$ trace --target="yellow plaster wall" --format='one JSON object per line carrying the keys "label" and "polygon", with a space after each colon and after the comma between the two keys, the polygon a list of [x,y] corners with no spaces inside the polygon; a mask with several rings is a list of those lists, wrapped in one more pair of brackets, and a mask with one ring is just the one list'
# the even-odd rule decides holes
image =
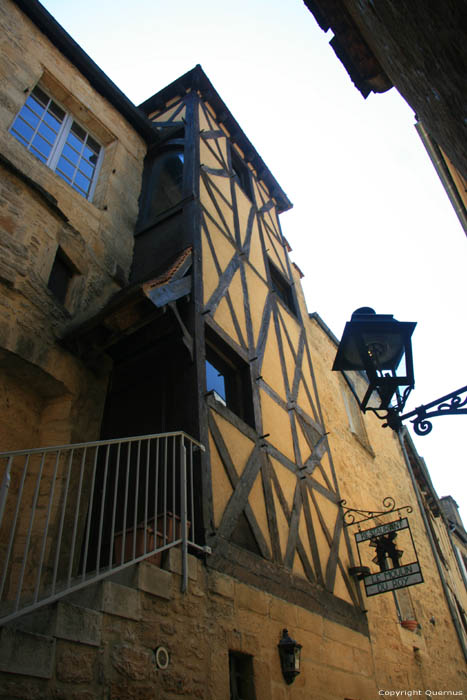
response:
{"label": "yellow plaster wall", "polygon": [[287,411],[277,404],[264,390],[260,390],[260,394],[263,424],[263,429],[268,436],[268,441],[291,461],[295,462],[295,457],[289,416]]}
{"label": "yellow plaster wall", "polygon": [[215,527],[219,527],[224,510],[232,493],[232,487],[228,478],[213,440],[210,435],[209,439],[210,459],[212,479],[216,486],[213,490],[213,498],[214,520]]}
{"label": "yellow plaster wall", "polygon": [[[180,107],[181,99],[175,97],[175,103],[170,106],[166,109],[162,111],[155,112],[148,115],[151,120],[155,122],[162,122],[173,121],[174,123],[183,122],[185,117],[186,109],[184,105],[179,113],[174,116],[177,111]],[[172,104],[174,100],[171,100]]]}
{"label": "yellow plaster wall", "polygon": [[[298,368],[299,349],[303,346],[303,329],[298,318],[273,294],[267,282],[266,261],[271,260],[287,279],[289,267],[285,245],[282,239],[275,205],[262,215],[252,209],[252,203],[232,178],[201,171],[200,200],[203,211],[202,249],[203,253],[204,312],[233,342],[234,347],[247,351],[248,357],[261,356],[252,370],[257,373],[261,414],[261,426],[265,444],[278,451],[291,464],[303,465],[311,456],[321,430],[315,405],[316,401],[308,353],[304,351]],[[317,508],[306,494],[320,549],[321,567],[325,571],[329,559],[337,512],[336,505],[317,494]],[[287,492],[289,515],[285,516],[273,488],[273,495],[281,550],[284,557],[289,539],[290,519],[299,476],[276,462],[271,463],[280,483]],[[201,133],[201,162],[218,169],[226,158],[227,136],[205,139]],[[266,541],[270,545],[270,533],[260,480],[258,477],[249,495],[249,501]],[[211,247],[214,248],[222,273],[232,261],[239,265],[229,282],[226,292],[211,309],[210,299],[218,297],[219,287],[223,282],[213,258]],[[330,465],[325,454],[314,473],[315,481],[331,492],[335,488]],[[216,480],[219,476],[220,501],[216,497],[216,524],[221,523],[220,502],[225,504],[225,478],[218,475],[220,468],[216,457],[216,465],[213,471],[213,494],[217,488]],[[311,569],[314,564],[303,508],[299,520],[300,540]],[[211,110],[200,106],[200,121],[204,129],[220,132]],[[264,185],[253,178],[256,203],[259,208],[272,200]],[[269,323],[263,351],[256,345],[266,317]],[[294,555],[292,570],[300,576],[306,576],[300,557]],[[291,393],[296,374],[300,379],[297,400],[291,403]],[[340,596],[348,602],[351,596],[337,575]],[[248,348],[247,317],[251,318],[254,345]],[[308,432],[304,432],[298,418],[297,410],[308,419]],[[249,248],[243,249],[246,240],[249,220],[253,220]],[[240,265],[246,280],[247,298],[241,280]],[[239,428],[232,426],[238,440],[242,434]],[[265,306],[271,303],[271,311],[265,314]],[[224,423],[220,431],[224,435],[227,427]],[[283,352],[284,366],[279,358]],[[305,471],[299,475],[307,479]]]}

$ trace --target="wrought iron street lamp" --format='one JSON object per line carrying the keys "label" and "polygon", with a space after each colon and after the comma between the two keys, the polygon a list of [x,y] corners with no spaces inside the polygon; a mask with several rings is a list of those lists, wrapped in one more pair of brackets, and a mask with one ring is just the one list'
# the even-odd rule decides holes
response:
{"label": "wrought iron street lamp", "polygon": [[398,431],[404,420],[411,419],[416,433],[422,436],[431,432],[432,426],[429,419],[440,415],[467,414],[467,386],[420,407],[409,413],[402,415],[408,396],[414,386],[414,376],[411,339],[416,323],[412,322],[399,322],[390,315],[376,314],[374,310],[368,307],[363,307],[352,313],[351,321],[346,324],[332,370],[344,372],[362,411],[372,410],[379,418],[386,420],[385,424]]}

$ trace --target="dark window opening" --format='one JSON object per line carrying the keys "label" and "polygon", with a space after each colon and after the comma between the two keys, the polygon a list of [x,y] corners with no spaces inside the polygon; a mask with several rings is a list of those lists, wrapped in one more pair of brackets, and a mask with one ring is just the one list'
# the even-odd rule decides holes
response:
{"label": "dark window opening", "polygon": [[183,198],[184,164],[184,151],[182,139],[175,139],[166,146],[165,150],[149,157],[146,162],[144,178],[144,185],[140,205],[140,219],[138,228],[145,228],[153,223],[155,219],[177,206]]}
{"label": "dark window opening", "polygon": [[249,366],[239,356],[217,337],[210,333],[206,341],[206,387],[208,392],[212,392],[215,398],[222,403],[253,428],[254,420],[250,373]]}
{"label": "dark window opening", "polygon": [[176,205],[182,198],[183,180],[184,154],[182,149],[173,149],[158,156],[153,165],[151,181],[151,192],[149,198],[148,217],[153,219],[166,210]]}
{"label": "dark window opening", "polygon": [[251,201],[255,201],[254,200],[251,176],[249,169],[232,147],[231,152],[231,157],[232,169],[237,178],[241,188]]}
{"label": "dark window opening", "polygon": [[281,300],[294,315],[297,315],[296,306],[293,293],[292,286],[274,265],[271,261],[269,261],[269,266],[271,285],[273,290]]}
{"label": "dark window opening", "polygon": [[59,301],[64,305],[71,280],[75,273],[75,268],[63,252],[61,248],[58,248],[48,281],[48,287]]}
{"label": "dark window opening", "polygon": [[229,651],[229,658],[230,684],[230,700],[256,700],[254,683],[253,662],[253,657],[249,655],[237,652]]}

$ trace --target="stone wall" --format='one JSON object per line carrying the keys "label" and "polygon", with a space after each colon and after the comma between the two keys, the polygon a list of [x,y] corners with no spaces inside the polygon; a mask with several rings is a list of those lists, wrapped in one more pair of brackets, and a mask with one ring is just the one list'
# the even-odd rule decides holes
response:
{"label": "stone wall", "polygon": [[[388,592],[367,599],[363,593],[367,609],[373,659],[375,664],[377,686],[381,689],[401,690],[410,688],[456,690],[467,691],[467,676],[464,658],[441,582],[435,559],[418,504],[417,496],[405,463],[397,434],[383,427],[381,421],[372,414],[361,415],[368,441],[367,446],[352,432],[343,396],[344,391],[353,399],[340,373],[330,371],[337,349],[336,344],[315,316],[310,322],[309,337],[314,351],[313,355],[320,399],[342,496],[350,507],[368,510],[383,510],[383,497],[392,496],[398,506],[410,505],[414,511],[408,516],[424,579],[424,583],[394,593]],[[445,579],[457,574],[447,538],[445,544]],[[420,623],[415,633],[401,627],[400,618],[410,615]],[[349,532],[355,553],[354,528],[350,527]],[[375,525],[371,522],[362,525],[362,530]],[[399,519],[397,513],[383,522]]]}
{"label": "stone wall", "polygon": [[[78,71],[11,2],[5,1],[0,8],[0,21],[3,37],[0,67],[0,207],[0,371],[9,376],[8,410],[2,411],[2,422],[6,426],[0,450],[28,447],[89,439],[97,437],[107,377],[105,362],[99,377],[88,371],[57,342],[68,330],[96,314],[128,279],[132,258],[134,224],[136,220],[143,162],[146,146],[143,140],[123,118],[87,81]],[[104,156],[93,201],[88,201],[27,150],[8,130],[37,82],[103,145]],[[64,304],[60,302],[48,287],[48,281],[59,246],[75,270]],[[14,375],[18,390],[10,384]]]}
{"label": "stone wall", "polygon": [[[377,695],[370,642],[366,637],[207,568],[200,561],[190,557],[190,575],[187,595],[180,594],[180,559],[173,550],[164,571],[151,564],[140,564],[132,582],[107,582],[69,598],[23,624],[24,630],[13,639],[11,629],[6,628],[0,642],[0,698],[50,698],[65,700],[109,699],[114,700],[174,700],[179,697],[218,700],[229,697],[229,650],[252,655],[257,700],[341,700],[345,697],[373,700]],[[303,645],[301,673],[291,686],[286,685],[281,672],[277,645],[284,628]],[[21,668],[20,640],[30,650],[33,644],[41,644],[42,655],[36,652],[36,662],[30,660]],[[154,650],[161,645],[169,649],[170,663],[166,670],[156,669]],[[16,655],[7,652],[16,646]],[[35,639],[40,628],[42,639]],[[5,667],[17,675],[6,674]]]}

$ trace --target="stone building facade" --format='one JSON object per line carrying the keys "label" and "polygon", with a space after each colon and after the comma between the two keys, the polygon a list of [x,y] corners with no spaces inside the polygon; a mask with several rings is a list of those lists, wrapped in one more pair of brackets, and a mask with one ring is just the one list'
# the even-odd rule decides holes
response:
{"label": "stone building facade", "polygon": [[[342,376],[329,373],[335,341],[317,316],[309,318],[300,283],[300,271],[290,261],[278,218],[291,204],[199,65],[136,109],[37,2],[6,1],[0,10],[4,34],[0,112],[1,139],[0,316],[1,445],[4,474],[1,499],[2,627],[0,645],[0,698],[207,698],[373,700],[380,692],[413,688],[466,692],[465,587],[440,521],[442,562],[425,513],[420,486],[402,441],[356,411]],[[362,584],[349,573],[358,557],[352,530],[344,526],[342,498],[351,506],[376,509],[387,494],[412,507],[411,524],[425,582],[419,586],[366,599]],[[284,629],[302,645],[300,675],[288,686],[281,672],[278,644]],[[188,500],[183,494],[185,444],[188,448]],[[417,621],[412,632],[400,624],[409,618]],[[141,435],[165,435],[143,443]]]}

